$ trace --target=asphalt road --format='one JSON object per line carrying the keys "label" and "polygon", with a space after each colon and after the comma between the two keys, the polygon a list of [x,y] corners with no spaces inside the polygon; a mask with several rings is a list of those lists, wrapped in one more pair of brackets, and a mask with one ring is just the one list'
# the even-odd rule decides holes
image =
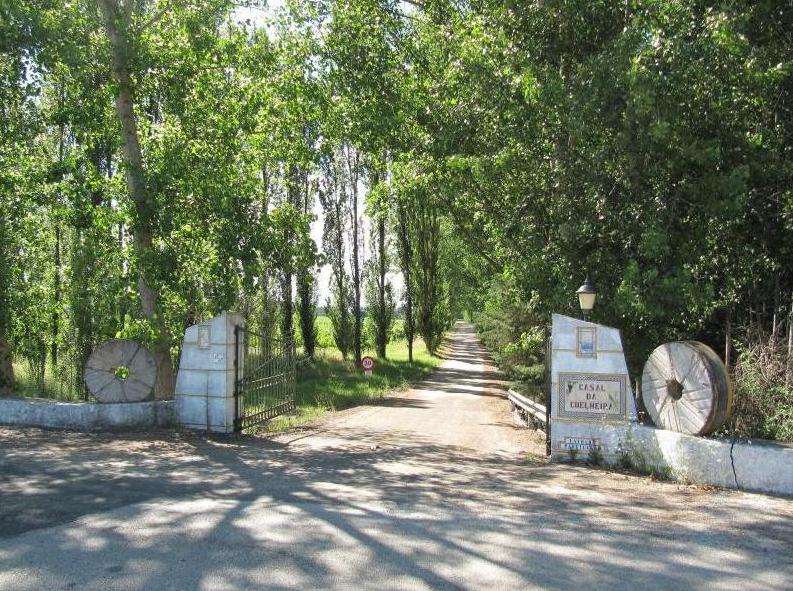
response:
{"label": "asphalt road", "polygon": [[437,589],[793,589],[793,500],[680,485],[602,471],[545,464],[541,441],[511,423],[499,375],[491,370],[470,327],[460,324],[446,363],[418,387],[378,403],[335,414],[310,427],[271,438],[211,438],[166,432],[145,435],[83,434],[0,428],[0,591],[76,589],[80,590]]}

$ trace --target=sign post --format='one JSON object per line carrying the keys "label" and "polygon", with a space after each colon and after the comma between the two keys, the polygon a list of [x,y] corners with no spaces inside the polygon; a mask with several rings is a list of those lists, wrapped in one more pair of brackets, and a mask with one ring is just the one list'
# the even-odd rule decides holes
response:
{"label": "sign post", "polygon": [[591,453],[612,461],[619,459],[619,453],[626,443],[625,436],[627,426],[638,421],[620,334],[616,329],[560,315],[553,314],[551,354],[551,456],[553,460],[567,460]]}
{"label": "sign post", "polygon": [[369,356],[367,356],[361,359],[361,365],[367,377],[371,377],[372,373],[376,366],[376,362],[375,359]]}

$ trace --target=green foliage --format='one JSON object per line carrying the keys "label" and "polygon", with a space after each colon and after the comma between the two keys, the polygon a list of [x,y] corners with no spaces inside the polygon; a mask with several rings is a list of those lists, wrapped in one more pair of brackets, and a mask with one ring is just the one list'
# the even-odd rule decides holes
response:
{"label": "green foliage", "polygon": [[332,321],[328,315],[319,315],[316,319],[317,341],[317,347],[320,349],[330,349],[335,347],[334,333]]}
{"label": "green foliage", "polygon": [[[82,367],[94,345],[117,336],[131,337],[176,353],[184,327],[229,308],[245,308],[264,298],[254,288],[263,276],[284,271],[306,275],[318,260],[309,232],[310,214],[284,199],[290,162],[309,170],[314,165],[321,98],[311,68],[313,38],[297,19],[284,15],[269,36],[237,24],[226,1],[176,7],[160,2],[130,4],[130,26],[123,29],[136,106],[135,122],[144,160],[146,205],[141,209],[126,189],[125,174],[131,171],[123,154],[114,101],[119,86],[112,73],[108,39],[96,5],[54,1],[28,11],[23,4],[2,13],[11,17],[13,36],[4,17],[0,53],[0,95],[3,132],[0,147],[0,336],[6,336],[32,383],[44,384],[52,375],[82,396]],[[159,312],[153,316],[142,309],[139,278],[144,276],[153,291]],[[149,225],[151,246],[146,245],[145,223]]]}
{"label": "green foliage", "polygon": [[307,274],[303,274],[298,279],[298,294],[301,304],[298,309],[299,319],[300,339],[306,355],[310,358],[314,357],[318,338],[316,304],[315,303],[315,287],[312,278]]}
{"label": "green foliage", "polygon": [[593,447],[588,451],[587,462],[588,464],[597,467],[602,466],[604,462],[604,458],[601,449],[598,447]]}
{"label": "green foliage", "polygon": [[[593,320],[622,328],[634,371],[660,342],[693,337],[720,348],[731,326],[751,326],[781,333],[793,290],[793,167],[790,156],[793,134],[791,7],[784,3],[739,2],[707,5],[693,1],[620,4],[574,0],[563,3],[393,3],[370,0],[292,1],[268,14],[266,25],[239,24],[230,3],[121,2],[130,8],[121,56],[129,67],[142,165],[131,165],[114,105],[120,86],[101,12],[95,4],[49,0],[43,3],[11,2],[0,22],[0,331],[31,380],[64,379],[81,395],[81,367],[93,346],[117,335],[131,336],[175,353],[185,326],[234,307],[268,335],[291,318],[291,277],[297,278],[303,340],[309,349],[314,322],[312,274],[321,262],[333,268],[327,319],[316,319],[318,345],[333,340],[345,355],[355,349],[359,278],[350,279],[350,257],[364,241],[350,232],[352,194],[363,191],[372,217],[386,222],[405,279],[403,324],[390,334],[421,335],[432,351],[453,319],[473,316],[488,346],[511,375],[531,384],[541,380],[544,334],[551,312],[577,314],[574,291],[588,273],[599,293]],[[769,383],[754,356],[741,353],[740,391],[754,409],[749,432],[788,438],[790,407],[779,376]],[[368,306],[378,319],[374,342],[384,347],[393,303],[378,293]],[[311,238],[309,195],[319,194],[324,224],[322,260]],[[144,178],[140,204],[125,181],[136,171]],[[344,154],[355,154],[360,166],[346,167]],[[157,305],[146,311],[147,293]]]}
{"label": "green foliage", "polygon": [[756,338],[738,344],[739,358],[734,371],[735,405],[730,427],[735,434],[746,437],[756,437],[793,443],[793,370],[784,345],[776,338]]}
{"label": "green foliage", "polygon": [[405,321],[403,318],[395,318],[391,325],[391,329],[389,335],[389,342],[396,342],[406,340]]}
{"label": "green foliage", "polygon": [[484,344],[493,354],[496,362],[509,378],[522,383],[521,389],[528,394],[534,393],[537,385],[543,383],[545,371],[545,349],[547,341],[547,329],[534,303],[525,301],[509,276],[493,279],[486,294],[483,310],[474,314],[473,318]]}
{"label": "green foliage", "polygon": [[335,345],[341,353],[344,359],[346,359],[353,346],[353,326],[351,308],[351,299],[347,293],[347,297],[340,296],[333,292],[333,300],[328,300],[326,308],[328,317],[332,325],[333,331],[333,341]]}
{"label": "green foliage", "polygon": [[723,335],[725,314],[737,323],[748,319],[749,310],[766,310],[761,321],[770,324],[773,309],[790,298],[793,277],[787,264],[793,245],[789,216],[791,168],[787,150],[792,135],[790,38],[782,33],[791,21],[790,8],[743,2],[705,8],[695,2],[623,5],[570,1],[564,5],[484,3],[450,10],[444,22],[447,34],[438,36],[432,18],[419,21],[415,50],[423,61],[410,84],[421,90],[422,110],[411,133],[422,140],[409,156],[422,165],[428,192],[438,199],[469,250],[498,272],[508,271],[521,298],[546,319],[551,312],[576,313],[575,290],[589,273],[600,293],[594,320],[623,328],[633,367],[640,367],[650,350],[665,340],[696,337],[716,345]]}
{"label": "green foliage", "polygon": [[439,345],[443,334],[450,325],[452,320],[448,297],[448,284],[444,283],[443,262],[441,258],[442,222],[438,206],[426,193],[414,201],[412,216],[413,242],[415,250],[415,256],[411,273],[415,280],[416,329],[432,353]]}
{"label": "green foliage", "polygon": [[367,336],[366,342],[373,344],[380,358],[386,358],[386,346],[390,340],[390,336],[393,324],[396,304],[391,283],[384,277],[382,283],[379,271],[379,255],[375,255],[370,259],[366,274],[365,299],[367,306],[364,332]]}

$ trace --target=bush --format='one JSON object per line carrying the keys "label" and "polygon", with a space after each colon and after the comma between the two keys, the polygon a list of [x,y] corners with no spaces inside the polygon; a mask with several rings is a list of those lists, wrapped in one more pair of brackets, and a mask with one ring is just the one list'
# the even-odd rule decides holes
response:
{"label": "bush", "polygon": [[335,348],[336,346],[334,338],[333,325],[329,316],[325,315],[320,315],[316,318],[317,336],[317,346],[320,348]]}
{"label": "bush", "polygon": [[363,351],[371,350],[375,348],[376,338],[376,325],[374,320],[368,313],[363,316],[361,341]]}
{"label": "bush", "polygon": [[751,343],[738,344],[739,357],[734,370],[735,405],[731,426],[735,433],[742,436],[762,438],[788,442],[793,442],[793,391],[789,361],[786,349],[782,343],[771,337]]}
{"label": "bush", "polygon": [[405,320],[400,318],[396,318],[392,324],[389,336],[389,342],[397,342],[406,339],[405,330]]}
{"label": "bush", "polygon": [[545,349],[545,331],[543,319],[537,314],[534,303],[526,298],[515,286],[513,281],[505,279],[497,279],[490,284],[483,312],[475,314],[474,319],[483,342],[487,348],[499,357],[498,362],[507,364],[531,366],[540,363],[544,357]]}
{"label": "bush", "polygon": [[519,364],[508,364],[503,364],[504,370],[508,377],[515,380],[532,384],[539,384],[543,382],[545,377],[545,367],[543,363],[535,364],[530,366]]}

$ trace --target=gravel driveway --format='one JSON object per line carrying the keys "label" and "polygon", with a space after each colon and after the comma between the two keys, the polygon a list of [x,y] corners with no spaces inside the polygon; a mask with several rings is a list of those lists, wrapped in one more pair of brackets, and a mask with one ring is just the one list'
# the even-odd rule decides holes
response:
{"label": "gravel driveway", "polygon": [[416,388],[374,404],[336,413],[311,426],[274,437],[209,437],[171,433],[109,435],[0,428],[0,590],[77,590],[440,589],[793,589],[793,499],[685,486],[579,467],[548,465],[542,456],[544,443],[534,435],[512,425],[499,375],[491,369],[470,326],[459,324],[446,363]]}

